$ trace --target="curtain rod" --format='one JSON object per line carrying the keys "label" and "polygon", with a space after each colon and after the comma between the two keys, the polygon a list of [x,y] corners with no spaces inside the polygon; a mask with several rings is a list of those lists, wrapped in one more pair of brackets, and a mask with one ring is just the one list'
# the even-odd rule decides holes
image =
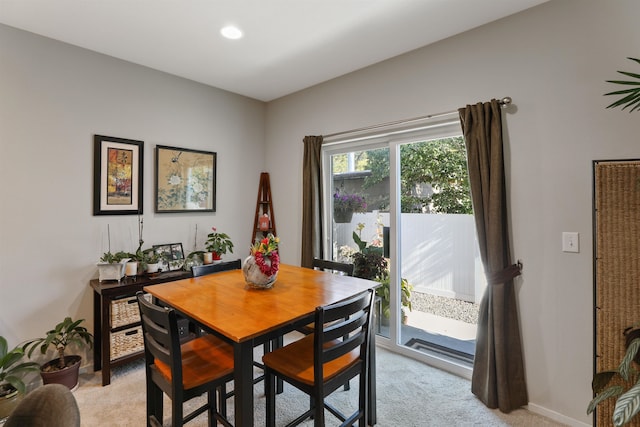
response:
{"label": "curtain rod", "polygon": [[[459,112],[456,110],[440,113],[417,117],[409,119],[406,119],[365,127],[351,130],[347,131],[343,131],[327,135],[323,135],[323,138],[330,138],[342,135],[353,133],[366,131],[384,127],[402,124],[427,119],[436,118],[442,116],[450,115]],[[512,101],[512,97],[505,97],[498,101],[501,106],[505,106],[510,105]]]}

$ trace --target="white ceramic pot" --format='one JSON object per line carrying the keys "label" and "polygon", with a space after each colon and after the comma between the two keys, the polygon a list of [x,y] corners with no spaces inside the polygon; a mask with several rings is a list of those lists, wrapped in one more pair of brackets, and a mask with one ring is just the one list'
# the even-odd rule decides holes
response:
{"label": "white ceramic pot", "polygon": [[[244,274],[245,280],[251,287],[262,289],[267,289],[272,287],[276,280],[277,276],[277,272],[271,276],[268,276],[262,273],[259,266],[257,265],[253,256],[250,256],[246,258],[242,269]],[[270,263],[270,260],[266,260],[266,263]]]}
{"label": "white ceramic pot", "polygon": [[136,276],[137,274],[138,266],[138,262],[136,261],[130,261],[126,263],[125,275],[129,277],[132,276]]}
{"label": "white ceramic pot", "polygon": [[203,255],[203,262],[205,265],[212,264],[213,260],[213,254],[210,252],[205,252]]}
{"label": "white ceramic pot", "polygon": [[159,267],[159,263],[152,263],[154,264],[149,263],[148,265],[147,263],[147,273],[154,273],[158,272]]}
{"label": "white ceramic pot", "polygon": [[128,261],[128,259],[124,259],[119,263],[97,263],[98,268],[99,272],[99,281],[114,280],[120,281],[125,273],[126,264]]}

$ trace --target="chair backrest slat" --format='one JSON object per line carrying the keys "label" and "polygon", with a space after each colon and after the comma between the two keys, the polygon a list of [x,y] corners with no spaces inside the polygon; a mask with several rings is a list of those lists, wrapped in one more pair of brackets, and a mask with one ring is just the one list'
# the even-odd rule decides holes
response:
{"label": "chair backrest slat", "polygon": [[360,357],[363,362],[369,345],[371,320],[373,312],[373,290],[369,290],[356,296],[340,302],[317,308],[315,314],[314,356],[314,372],[316,383],[323,378],[323,365],[348,353],[360,346]]}
{"label": "chair backrest slat", "polygon": [[331,305],[329,310],[326,306],[323,312],[323,317],[322,321],[325,323],[333,322],[339,319],[348,317],[365,309],[369,302],[360,298],[355,299],[351,298]]}
{"label": "chair backrest slat", "polygon": [[211,274],[219,272],[237,269],[241,269],[241,259],[231,261],[216,263],[217,264],[212,264],[196,266],[192,266],[192,275],[195,277]]}
{"label": "chair backrest slat", "polygon": [[312,264],[312,268],[320,270],[330,272],[340,272],[348,276],[353,276],[354,269],[354,265],[349,263],[345,263],[329,260],[314,258]]}
{"label": "chair backrest slat", "polygon": [[[170,367],[172,377],[174,382],[178,384],[182,384],[182,375],[180,345],[177,323],[177,317],[174,310],[156,305],[150,302],[144,297],[142,292],[138,292],[137,297],[141,320],[146,354],[162,362]],[[148,366],[154,362],[147,357],[146,362]]]}
{"label": "chair backrest slat", "polygon": [[325,323],[325,327],[323,333],[325,343],[341,337],[347,336],[365,325],[367,318],[367,314],[362,311],[351,316],[351,317],[340,322],[333,322],[329,324]]}
{"label": "chair backrest slat", "polygon": [[327,363],[340,357],[363,345],[365,341],[365,338],[363,334],[357,334],[348,338],[344,340],[338,341],[333,345],[322,350],[322,357],[326,363]]}

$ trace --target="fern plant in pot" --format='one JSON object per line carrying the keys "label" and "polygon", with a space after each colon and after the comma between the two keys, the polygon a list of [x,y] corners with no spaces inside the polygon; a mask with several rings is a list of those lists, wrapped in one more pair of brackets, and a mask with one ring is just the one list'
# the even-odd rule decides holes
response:
{"label": "fern plant in pot", "polygon": [[53,383],[58,383],[66,386],[70,389],[74,389],[78,383],[79,368],[81,363],[81,355],[65,355],[65,351],[68,345],[73,344],[80,348],[86,346],[92,349],[93,343],[93,336],[85,327],[81,325],[84,319],[74,320],[67,316],[63,321],[57,324],[54,329],[49,330],[44,337],[35,339],[27,342],[22,348],[31,357],[34,351],[39,348],[43,356],[51,346],[57,352],[58,358],[48,361],[40,367],[41,376],[44,384]]}
{"label": "fern plant in pot", "polygon": [[7,342],[4,337],[0,336],[0,421],[8,417],[18,404],[25,392],[26,387],[23,380],[25,375],[30,372],[37,372],[39,368],[38,364],[34,362],[23,362],[24,350],[19,346],[9,351]]}

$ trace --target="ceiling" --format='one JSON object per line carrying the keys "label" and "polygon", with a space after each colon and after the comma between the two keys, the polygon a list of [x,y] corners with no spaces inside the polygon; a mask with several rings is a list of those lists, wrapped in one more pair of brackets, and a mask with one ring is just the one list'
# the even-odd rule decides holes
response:
{"label": "ceiling", "polygon": [[[429,44],[548,1],[544,0],[0,0],[0,23],[14,27],[263,101],[269,101]],[[218,31],[226,24],[236,24],[245,34],[240,40],[225,40]]]}

